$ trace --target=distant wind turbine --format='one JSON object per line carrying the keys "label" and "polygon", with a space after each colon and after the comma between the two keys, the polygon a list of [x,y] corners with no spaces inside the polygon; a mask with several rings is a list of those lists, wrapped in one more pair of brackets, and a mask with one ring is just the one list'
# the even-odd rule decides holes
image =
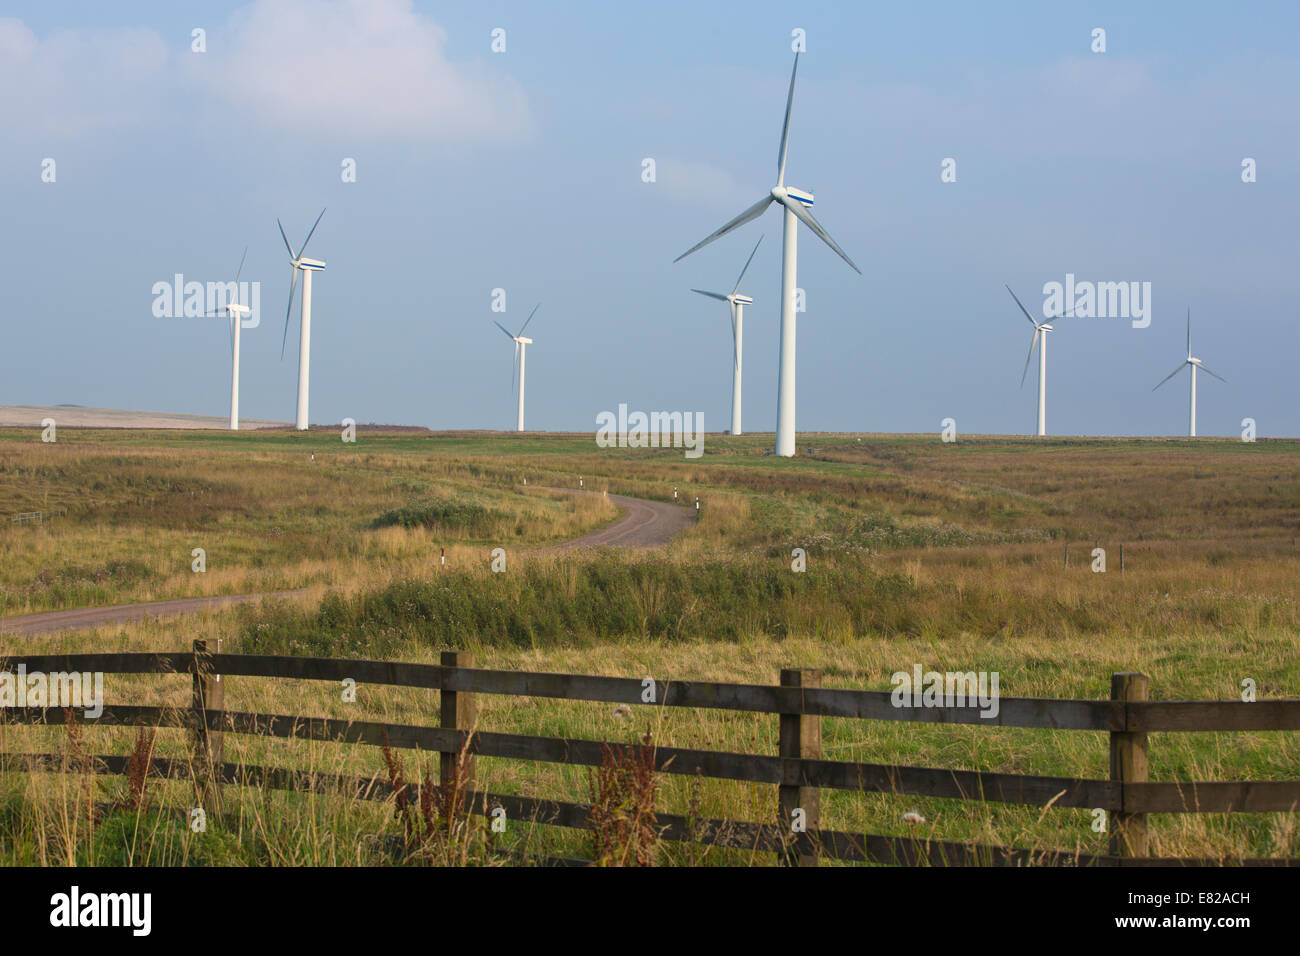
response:
{"label": "distant wind turbine", "polygon": [[518,389],[517,422],[517,431],[524,432],[524,395],[526,346],[533,343],[533,339],[524,337],[523,333],[540,306],[540,301],[534,308],[517,334],[512,334],[498,322],[494,322],[515,344],[512,377],[512,391],[515,384],[515,376],[517,373]]}
{"label": "distant wind turbine", "polygon": [[1202,360],[1193,356],[1190,344],[1190,307],[1187,316],[1187,358],[1173,372],[1154,387],[1153,392],[1174,377],[1186,367],[1191,368],[1189,410],[1189,437],[1196,437],[1197,433],[1196,419],[1197,413],[1197,368],[1226,383],[1224,379],[1205,366]]}
{"label": "distant wind turbine", "polygon": [[796,349],[795,293],[797,280],[797,226],[800,220],[859,274],[860,270],[819,224],[808,209],[815,203],[812,193],[784,184],[791,114],[798,58],[795,54],[778,157],[777,184],[758,202],[673,261],[678,261],[718,238],[760,216],[772,202],[778,202],[784,207],[784,222],[781,294],[781,327],[775,454],[788,457],[795,455],[796,437],[795,425],[796,393],[795,387]]}
{"label": "distant wind turbine", "polygon": [[745,304],[752,304],[754,300],[750,297],[738,293],[740,283],[752,260],[763,237],[761,235],[730,294],[724,294],[695,289],[691,291],[719,300],[729,302],[733,335],[733,373],[731,435],[738,435],[742,434],[741,417],[742,397],[743,312]]}
{"label": "distant wind turbine", "polygon": [[310,349],[311,291],[312,272],[324,270],[326,263],[320,260],[304,258],[303,253],[325,211],[323,208],[298,252],[294,254],[278,218],[277,223],[283,240],[291,258],[291,284],[282,343],[282,355],[283,359],[298,272],[303,272],[303,285],[301,309],[300,348],[296,420],[295,424],[296,430],[308,430],[308,405]]}
{"label": "distant wind turbine", "polygon": [[204,313],[207,318],[227,318],[230,323],[230,336],[232,359],[232,376],[229,429],[238,430],[239,415],[238,408],[240,343],[240,329],[243,316],[249,314],[252,310],[238,302],[239,288],[239,280],[246,257],[246,246],[233,285],[231,300],[217,313]]}
{"label": "distant wind turbine", "polygon": [[[1039,351],[1039,367],[1037,432],[1038,436],[1046,436],[1046,424],[1045,419],[1047,367],[1046,363],[1047,335],[1056,330],[1050,323],[1036,321],[1025,308],[1008,284],[1007,289],[1022,312],[1034,328],[1034,332],[1022,377],[1022,388],[1026,379],[1029,365],[1036,347]],[[1070,316],[1059,316],[1063,318]]]}

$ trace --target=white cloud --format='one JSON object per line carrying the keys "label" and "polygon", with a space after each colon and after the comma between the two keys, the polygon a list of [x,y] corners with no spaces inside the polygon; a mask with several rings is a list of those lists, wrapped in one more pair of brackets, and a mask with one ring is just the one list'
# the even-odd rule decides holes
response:
{"label": "white cloud", "polygon": [[0,123],[11,140],[22,136],[76,138],[104,129],[126,124],[147,122],[158,114],[165,84],[159,81],[168,68],[169,52],[158,32],[142,28],[121,28],[86,31],[60,31],[40,40],[20,19],[0,18]]}
{"label": "white cloud", "polygon": [[[410,0],[258,0],[236,13],[220,36],[208,36],[208,62],[194,64],[218,93],[279,129],[330,138],[351,137],[427,140],[515,140],[529,133],[530,123],[525,93],[518,82],[494,68],[509,55],[498,55],[488,64],[470,61],[454,64],[447,58],[447,34],[437,23],[415,11]],[[474,48],[485,58],[491,57],[486,33]]]}

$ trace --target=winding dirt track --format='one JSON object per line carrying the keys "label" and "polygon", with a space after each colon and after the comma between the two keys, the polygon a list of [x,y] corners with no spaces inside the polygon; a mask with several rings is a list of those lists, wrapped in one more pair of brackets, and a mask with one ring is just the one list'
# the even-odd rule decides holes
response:
{"label": "winding dirt track", "polygon": [[[22,637],[90,629],[108,624],[174,616],[254,602],[267,598],[292,598],[309,593],[310,588],[284,591],[171,600],[59,611],[0,618],[0,634]],[[675,505],[610,494],[610,499],[624,509],[624,514],[608,526],[562,544],[541,548],[539,552],[557,552],[580,548],[615,547],[634,549],[652,549],[661,547],[692,523],[691,510]],[[550,489],[574,494],[591,493],[557,489]]]}
{"label": "winding dirt track", "polygon": [[[589,547],[616,547],[634,549],[652,549],[662,547],[693,522],[690,509],[666,503],[609,494],[609,499],[624,510],[624,514],[608,526],[567,542],[541,549],[550,552]],[[574,494],[591,493],[574,491],[567,489],[550,489]]]}
{"label": "winding dirt track", "polygon": [[181,599],[69,610],[0,618],[0,635],[28,636],[89,629],[107,624],[141,620],[150,617],[159,618],[248,603],[266,598],[290,598],[307,593],[308,589],[286,591]]}

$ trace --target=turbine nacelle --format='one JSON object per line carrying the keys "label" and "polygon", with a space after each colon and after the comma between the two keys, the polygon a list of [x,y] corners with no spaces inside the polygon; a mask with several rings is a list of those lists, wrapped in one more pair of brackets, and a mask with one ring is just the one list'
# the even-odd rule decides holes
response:
{"label": "turbine nacelle", "polygon": [[749,305],[753,304],[754,300],[753,298],[745,295],[735,294],[726,297],[734,304],[745,305]]}
{"label": "turbine nacelle", "polygon": [[1036,330],[1040,332],[1050,332],[1055,331],[1054,327],[1050,324],[1046,323],[1035,325]]}
{"label": "turbine nacelle", "polygon": [[786,197],[799,201],[805,206],[814,206],[814,193],[792,186],[779,185],[772,188],[771,195],[777,201],[783,203]]}
{"label": "turbine nacelle", "polygon": [[533,339],[521,336],[513,337],[515,342],[522,345],[533,344]]}
{"label": "turbine nacelle", "polygon": [[327,265],[324,261],[303,257],[291,259],[291,264],[294,268],[306,271],[323,271]]}

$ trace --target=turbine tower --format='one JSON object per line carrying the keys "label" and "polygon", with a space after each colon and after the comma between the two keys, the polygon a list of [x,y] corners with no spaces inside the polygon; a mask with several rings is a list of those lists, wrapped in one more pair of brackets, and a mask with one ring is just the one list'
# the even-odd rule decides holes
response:
{"label": "turbine tower", "polygon": [[238,396],[239,390],[240,329],[243,316],[250,314],[251,310],[238,302],[239,288],[239,280],[248,250],[246,246],[234,281],[231,301],[227,302],[219,313],[204,314],[209,318],[225,317],[230,323],[232,362],[232,377],[229,430],[238,430],[239,426]]}
{"label": "turbine tower", "polygon": [[777,182],[770,192],[748,209],[677,258],[675,262],[761,215],[772,202],[784,206],[781,296],[781,321],[777,421],[775,454],[788,457],[794,455],[796,442],[795,421],[796,320],[794,299],[797,282],[797,227],[800,220],[857,272],[862,272],[826,232],[808,210],[815,203],[812,193],[784,184],[791,112],[798,60],[796,52],[790,84],[778,157]]}
{"label": "turbine tower", "polygon": [[1187,316],[1187,358],[1173,372],[1154,387],[1154,391],[1170,380],[1185,368],[1190,366],[1189,429],[1189,437],[1197,437],[1196,417],[1197,413],[1197,368],[1226,383],[1226,380],[1209,369],[1200,359],[1193,356],[1190,344],[1190,307]]}
{"label": "turbine tower", "polygon": [[524,391],[526,348],[527,344],[533,344],[533,340],[523,336],[523,331],[531,321],[536,312],[540,307],[540,301],[534,308],[517,334],[512,334],[498,322],[494,322],[515,344],[514,363],[512,373],[512,391],[514,387],[515,377],[517,373],[518,379],[517,431],[524,432]]}
{"label": "turbine tower", "polygon": [[311,290],[312,273],[325,269],[325,261],[304,258],[303,253],[326,209],[322,210],[296,255],[285,236],[282,224],[277,220],[282,238],[290,255],[291,271],[291,284],[282,343],[282,355],[283,359],[294,295],[299,271],[303,273],[302,286],[299,369],[296,419],[295,426],[297,430],[308,430],[308,404],[310,348]]}
{"label": "turbine tower", "polygon": [[731,435],[738,435],[742,434],[741,417],[742,359],[743,343],[743,306],[754,303],[752,298],[738,293],[739,285],[763,238],[761,235],[730,294],[723,294],[694,289],[692,291],[730,304],[731,320],[733,335],[733,373]]}
{"label": "turbine tower", "polygon": [[[1045,416],[1047,367],[1046,363],[1047,335],[1055,330],[1053,326],[1046,322],[1036,322],[1008,285],[1007,289],[1027,319],[1034,328],[1034,332],[1022,377],[1022,389],[1026,379],[1029,365],[1036,347],[1039,351],[1039,369],[1037,431],[1038,436],[1046,436]],[[1057,318],[1069,317],[1061,316]]]}

